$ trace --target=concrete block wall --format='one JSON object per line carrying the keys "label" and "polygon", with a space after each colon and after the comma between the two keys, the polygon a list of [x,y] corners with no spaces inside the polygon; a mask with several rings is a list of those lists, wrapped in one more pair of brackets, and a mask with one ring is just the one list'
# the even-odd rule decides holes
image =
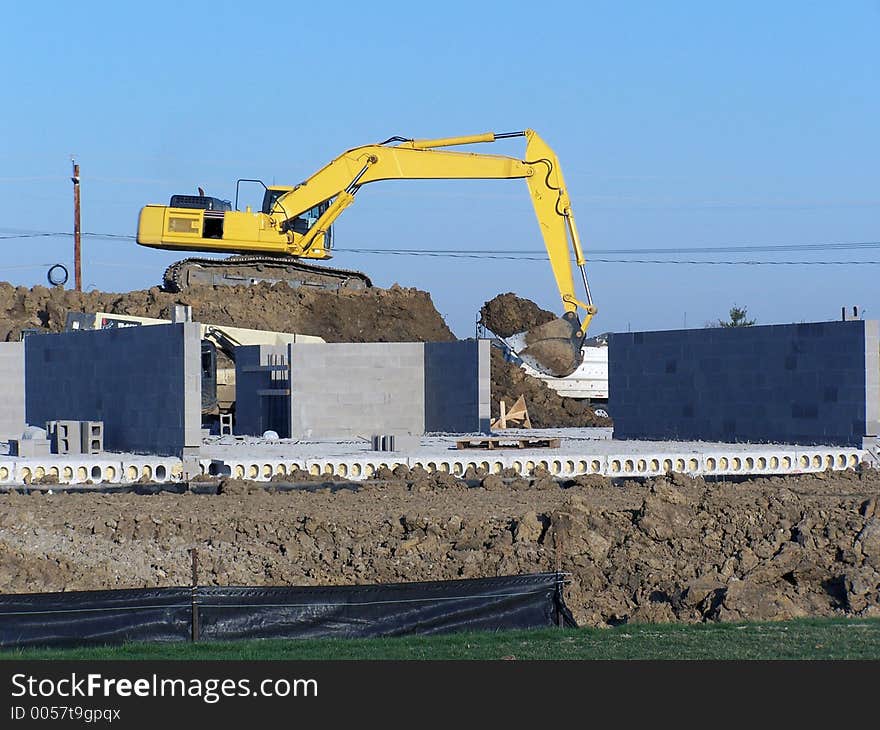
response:
{"label": "concrete block wall", "polygon": [[734,442],[764,442],[861,446],[863,437],[876,435],[880,429],[880,332],[877,320],[854,321],[612,334],[609,343],[609,402],[616,439],[668,439]]}
{"label": "concrete block wall", "polygon": [[51,420],[104,421],[104,449],[111,451],[126,451],[178,456],[198,449],[201,444],[201,387],[200,332],[198,323],[174,324],[29,336],[25,341],[25,409],[28,422],[39,425]]}
{"label": "concrete block wall", "polygon": [[490,343],[488,339],[453,342],[424,343],[425,385],[425,432],[470,433],[475,431],[488,432],[490,419]]}
{"label": "concrete block wall", "polygon": [[419,434],[425,431],[425,398],[424,343],[296,343],[289,345],[291,400],[291,435],[296,438],[307,437],[369,437],[373,434],[397,432]]}
{"label": "concrete block wall", "polygon": [[26,424],[25,417],[25,375],[24,342],[1,342],[0,347],[0,440],[17,439],[21,437]]}
{"label": "concrete block wall", "polygon": [[[275,430],[282,439],[290,436],[290,426],[289,371],[269,370],[268,366],[273,362],[289,366],[288,345],[254,345],[235,347],[236,383],[236,403],[234,432],[239,435],[261,435],[267,430]],[[288,390],[287,397],[271,393]]]}
{"label": "concrete block wall", "polygon": [[471,433],[489,428],[489,342],[469,341],[442,343],[297,343],[289,346],[291,436],[298,438],[369,437],[375,434],[421,434],[434,431]]}

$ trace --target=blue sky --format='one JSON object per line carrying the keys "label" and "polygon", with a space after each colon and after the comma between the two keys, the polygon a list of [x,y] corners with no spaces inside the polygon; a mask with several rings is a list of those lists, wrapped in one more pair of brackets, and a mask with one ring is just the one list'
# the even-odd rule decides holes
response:
{"label": "blue sky", "polygon": [[[587,256],[601,250],[589,271],[598,313],[592,332],[693,327],[723,317],[733,304],[745,305],[761,324],[835,319],[842,305],[862,305],[869,317],[880,317],[878,248],[794,251],[622,254],[626,250],[880,242],[880,146],[877,141],[880,2],[689,2],[473,3],[254,4],[217,1],[209,3],[16,3],[5,10],[0,42],[5,104],[0,120],[0,236],[72,230],[70,155],[82,166],[83,230],[133,236],[140,206],[203,186],[210,194],[231,198],[237,177],[256,177],[281,184],[298,183],[344,149],[394,136],[427,137],[534,128],[553,146],[561,160]],[[345,253],[349,248],[492,249],[534,251],[542,245],[523,181],[408,182],[367,185],[336,226],[336,266],[364,270],[378,283],[426,288],[458,336],[470,336],[480,304],[497,293],[511,290],[561,312],[548,262]],[[141,248],[129,239],[84,238],[84,286],[119,291],[156,285],[175,254]],[[0,279],[27,286],[45,282],[46,265],[73,260],[70,237],[1,239]],[[671,260],[856,261],[849,265],[746,266],[633,263],[632,259]],[[521,156],[521,139],[478,148],[482,151]]]}

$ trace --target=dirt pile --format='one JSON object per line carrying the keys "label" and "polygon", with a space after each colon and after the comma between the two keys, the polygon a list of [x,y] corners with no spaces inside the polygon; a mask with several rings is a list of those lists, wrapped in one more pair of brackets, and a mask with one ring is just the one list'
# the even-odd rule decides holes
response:
{"label": "dirt pile", "polygon": [[488,301],[481,307],[479,322],[488,329],[500,337],[508,337],[556,319],[557,315],[542,309],[536,304],[530,300],[521,298],[510,292],[501,294]]}
{"label": "dirt pile", "polygon": [[[537,428],[560,427],[611,426],[610,419],[597,416],[591,407],[583,401],[562,397],[542,381],[525,373],[522,368],[505,360],[500,350],[493,348],[491,355],[491,411],[493,420],[500,415],[499,400],[504,399],[509,408],[521,396],[525,397],[532,425]],[[480,309],[480,323],[497,336],[506,337],[554,320],[556,315],[540,308],[536,303],[509,292],[501,294],[486,302]]]}
{"label": "dirt pile", "polygon": [[797,616],[880,615],[880,473],[834,473],[723,484],[677,476],[615,485],[602,477],[580,477],[562,487],[546,475],[532,480],[491,475],[471,489],[449,475],[402,469],[386,475],[389,481],[364,485],[360,490],[268,492],[261,486],[229,482],[221,495],[0,495],[0,585],[4,592],[76,590],[189,584],[189,548],[198,546],[203,584],[346,584],[490,576],[554,569],[558,549],[562,569],[571,573],[566,599],[580,624],[609,625],[630,622],[784,619]]}
{"label": "dirt pile", "polygon": [[584,401],[570,398],[564,398],[542,381],[526,374],[522,368],[505,360],[501,351],[493,347],[491,353],[491,392],[492,396],[491,411],[493,420],[500,415],[499,399],[504,399],[509,409],[520,395],[524,396],[532,425],[536,428],[565,427],[612,426],[611,420],[596,415],[591,406]]}
{"label": "dirt pile", "polygon": [[194,287],[180,294],[165,293],[157,287],[124,293],[83,292],[37,286],[29,289],[0,282],[0,341],[16,341],[22,328],[41,328],[55,333],[63,330],[68,311],[83,312],[105,311],[110,313],[169,319],[174,303],[191,304],[194,319],[209,323],[317,335],[329,341],[365,342],[370,341],[446,341],[456,339],[435,308],[429,294],[419,290],[394,286],[389,289],[332,292],[302,288],[293,289],[283,284],[260,284],[248,287]]}

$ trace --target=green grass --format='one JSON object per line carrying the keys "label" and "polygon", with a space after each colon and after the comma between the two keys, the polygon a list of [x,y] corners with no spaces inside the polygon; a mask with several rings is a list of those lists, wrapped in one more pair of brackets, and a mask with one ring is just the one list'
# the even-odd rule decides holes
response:
{"label": "green grass", "polygon": [[312,660],[331,659],[372,660],[395,659],[491,659],[514,658],[518,660],[673,659],[880,659],[880,619],[808,619],[784,622],[750,623],[628,625],[610,629],[553,629],[377,639],[276,640],[187,644],[132,644],[116,647],[97,647],[70,649],[34,649],[0,652],[0,660],[29,659],[63,659],[86,660],[104,659],[253,660]]}

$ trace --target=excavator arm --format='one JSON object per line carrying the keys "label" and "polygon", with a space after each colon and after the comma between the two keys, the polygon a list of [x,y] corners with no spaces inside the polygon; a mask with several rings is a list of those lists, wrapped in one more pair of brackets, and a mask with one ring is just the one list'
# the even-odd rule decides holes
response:
{"label": "excavator arm", "polygon": [[[361,186],[383,180],[420,179],[525,179],[565,312],[562,318],[510,338],[508,343],[525,361],[544,372],[562,377],[575,369],[580,362],[580,349],[587,328],[595,312],[585,270],[584,256],[559,161],[552,149],[532,129],[520,132],[476,135],[430,140],[412,140],[395,137],[383,143],[349,149],[299,185],[268,197],[262,212],[147,206],[141,212],[138,233],[139,244],[158,248],[269,255],[302,259],[326,259],[332,257],[329,235],[332,224],[354,200]],[[517,136],[526,137],[526,156],[522,160],[506,156],[453,151],[444,148],[494,141]],[[576,296],[571,261],[573,256],[584,284],[584,301]],[[305,219],[316,211],[321,211],[317,218]]]}

